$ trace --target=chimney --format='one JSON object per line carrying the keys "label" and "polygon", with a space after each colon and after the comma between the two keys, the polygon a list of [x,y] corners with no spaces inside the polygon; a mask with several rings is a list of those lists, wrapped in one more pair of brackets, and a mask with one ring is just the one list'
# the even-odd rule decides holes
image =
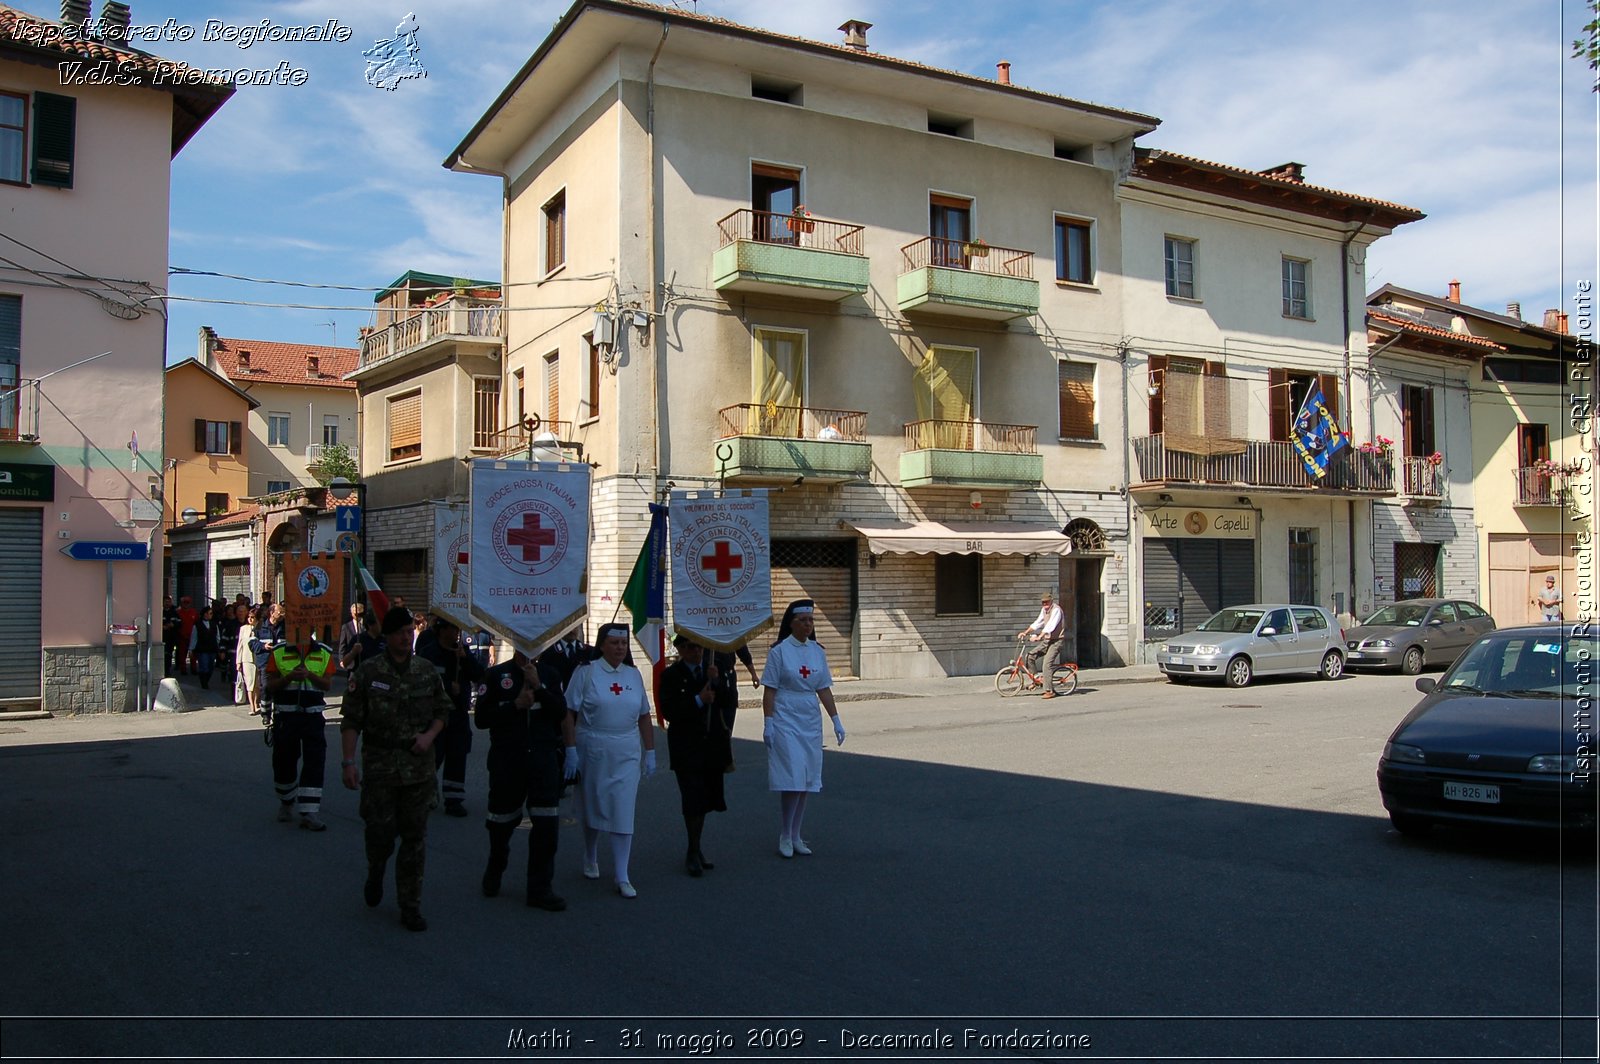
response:
{"label": "chimney", "polygon": [[1565,311],[1558,314],[1557,331],[1563,335],[1568,334],[1568,315]]}
{"label": "chimney", "polygon": [[307,376],[315,378],[320,376],[320,363],[319,356],[313,353],[308,353],[306,361],[307,365]]}
{"label": "chimney", "polygon": [[1304,183],[1303,174],[1304,164],[1297,162],[1288,162],[1259,172],[1264,176],[1297,183]]}
{"label": "chimney", "polygon": [[1554,332],[1560,332],[1564,331],[1561,327],[1561,319],[1565,316],[1557,309],[1551,308],[1544,311],[1542,326],[1546,330]]}
{"label": "chimney", "polygon": [[117,0],[107,0],[102,9],[102,38],[115,42],[126,42],[131,18],[131,11],[128,4]]}
{"label": "chimney", "polygon": [[1519,301],[1508,302],[1506,309],[1506,316],[1521,321],[1521,306]]}
{"label": "chimney", "polygon": [[845,33],[845,47],[864,52],[868,50],[867,39],[867,33],[872,24],[858,20],[848,20],[837,28]]}
{"label": "chimney", "polygon": [[1000,84],[1005,85],[1011,85],[1011,62],[1003,60],[997,63],[997,79]]}
{"label": "chimney", "polygon": [[248,373],[251,369],[251,353],[249,349],[239,349],[237,352],[237,363],[239,371]]}
{"label": "chimney", "polygon": [[91,10],[90,0],[61,0],[61,22],[66,25],[75,27],[80,26],[90,20]]}
{"label": "chimney", "polygon": [[1461,304],[1461,283],[1457,279],[1452,279],[1448,285],[1448,294],[1446,298],[1451,302]]}

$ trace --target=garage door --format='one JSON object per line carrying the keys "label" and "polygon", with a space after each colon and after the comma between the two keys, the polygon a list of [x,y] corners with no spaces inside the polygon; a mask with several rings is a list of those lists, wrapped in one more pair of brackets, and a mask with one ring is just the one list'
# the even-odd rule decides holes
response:
{"label": "garage door", "polygon": [[2,508],[0,514],[0,585],[0,647],[8,648],[0,657],[0,705],[15,700],[37,701],[41,696],[41,577],[42,509]]}
{"label": "garage door", "polygon": [[1144,542],[1145,639],[1155,639],[1191,629],[1222,608],[1251,602],[1255,597],[1255,543],[1248,540],[1199,539],[1187,540],[1153,539]]}
{"label": "garage door", "polygon": [[[855,562],[856,540],[775,540],[771,543],[771,562],[773,613],[780,620],[787,605],[796,599],[809,598],[816,602],[815,637],[826,652],[830,670],[836,678],[854,676],[853,647],[855,604]],[[751,648],[759,660],[763,645],[769,646],[776,633],[774,629],[769,637]]]}

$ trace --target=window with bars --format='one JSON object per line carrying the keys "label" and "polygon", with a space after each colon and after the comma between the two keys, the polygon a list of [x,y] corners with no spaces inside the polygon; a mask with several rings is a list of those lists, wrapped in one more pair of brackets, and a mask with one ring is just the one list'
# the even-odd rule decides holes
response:
{"label": "window with bars", "polygon": [[473,448],[478,449],[492,449],[495,443],[495,438],[499,431],[499,419],[501,387],[499,377],[474,377],[473,432]]}
{"label": "window with bars", "polygon": [[388,460],[393,463],[419,458],[422,452],[421,390],[390,398],[387,405],[387,428]]}
{"label": "window with bars", "polygon": [[545,270],[548,274],[565,264],[566,237],[566,193],[564,188],[543,206],[545,230]]}
{"label": "window with bars", "polygon": [[1058,387],[1059,437],[1066,439],[1089,440],[1098,439],[1095,403],[1095,368],[1092,364],[1058,361]]}

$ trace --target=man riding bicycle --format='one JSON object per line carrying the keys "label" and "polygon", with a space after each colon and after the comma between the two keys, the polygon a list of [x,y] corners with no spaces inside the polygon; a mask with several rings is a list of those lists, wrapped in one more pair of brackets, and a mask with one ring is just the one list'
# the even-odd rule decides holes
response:
{"label": "man riding bicycle", "polygon": [[[1030,668],[1048,677],[1055,666],[1061,663],[1059,659],[1064,629],[1064,615],[1059,605],[1054,602],[1052,593],[1047,590],[1041,596],[1041,607],[1039,615],[1031,625],[1018,634],[1019,639],[1026,639],[1042,645],[1029,653]],[[1042,697],[1049,699],[1057,696],[1055,690],[1047,690]]]}

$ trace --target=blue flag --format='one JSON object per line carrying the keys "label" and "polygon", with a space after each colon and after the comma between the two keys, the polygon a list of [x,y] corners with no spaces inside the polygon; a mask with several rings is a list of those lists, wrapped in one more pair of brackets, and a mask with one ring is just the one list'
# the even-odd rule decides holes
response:
{"label": "blue flag", "polygon": [[1318,383],[1308,393],[1296,418],[1291,437],[1295,449],[1313,477],[1320,479],[1325,476],[1331,457],[1348,443],[1327,407],[1322,389]]}

